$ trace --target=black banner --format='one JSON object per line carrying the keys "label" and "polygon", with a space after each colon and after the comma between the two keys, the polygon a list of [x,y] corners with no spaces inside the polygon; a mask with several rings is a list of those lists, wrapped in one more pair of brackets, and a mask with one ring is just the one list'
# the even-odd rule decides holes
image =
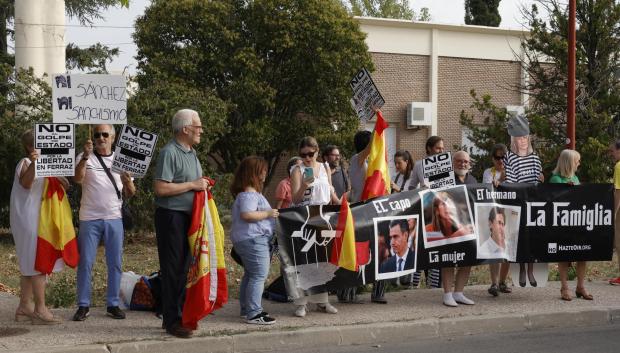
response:
{"label": "black banner", "polygon": [[333,264],[332,246],[337,233],[339,206],[308,206],[280,210],[276,231],[288,288],[298,287],[309,293],[355,286],[379,279],[395,278],[424,269],[457,266],[470,266],[501,261],[520,262],[599,261],[611,260],[613,244],[613,187],[609,184],[593,184],[574,186],[562,184],[507,184],[494,188],[488,184],[471,184],[438,189],[419,189],[377,198],[350,206],[354,222],[357,257],[360,269],[356,272],[340,268]]}

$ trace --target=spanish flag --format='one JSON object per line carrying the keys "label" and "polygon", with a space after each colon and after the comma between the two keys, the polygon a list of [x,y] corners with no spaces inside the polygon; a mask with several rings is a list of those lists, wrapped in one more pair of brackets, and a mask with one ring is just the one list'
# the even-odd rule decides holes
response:
{"label": "spanish flag", "polygon": [[387,122],[383,119],[382,113],[378,110],[377,115],[377,119],[371,141],[370,152],[368,158],[368,165],[364,187],[362,193],[361,199],[365,200],[383,195],[390,194],[390,180],[387,159],[387,149],[385,141],[384,131],[388,126]]}
{"label": "spanish flag", "polygon": [[228,293],[227,288],[226,271],[224,259],[224,231],[220,221],[218,211],[210,191],[195,192],[191,221],[188,236],[191,258],[190,266],[187,277],[186,296],[182,314],[182,322],[184,327],[196,330],[198,321],[227,302]]}
{"label": "spanish flag", "polygon": [[61,258],[68,266],[73,267],[77,266],[79,259],[77,241],[75,231],[72,220],[72,213],[68,200],[65,196],[65,191],[62,185],[58,179],[53,177],[46,177],[44,183],[38,228],[38,233],[35,265],[35,269],[40,272],[46,274],[52,273],[56,261]]}
{"label": "spanish flag", "polygon": [[333,242],[331,250],[331,254],[329,262],[339,267],[352,271],[358,271],[358,265],[356,257],[356,250],[355,233],[353,217],[346,198],[343,198],[343,201],[341,205],[336,230],[336,237]]}

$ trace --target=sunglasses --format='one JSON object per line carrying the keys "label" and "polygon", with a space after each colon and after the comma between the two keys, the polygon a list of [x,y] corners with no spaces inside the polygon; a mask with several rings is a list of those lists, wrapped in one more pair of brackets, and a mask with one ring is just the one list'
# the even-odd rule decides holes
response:
{"label": "sunglasses", "polygon": [[107,138],[111,135],[107,132],[95,132],[94,134],[94,138],[97,139],[101,137]]}
{"label": "sunglasses", "polygon": [[303,160],[303,158],[312,157],[316,154],[316,151],[312,151],[314,152],[302,153],[300,153],[299,155]]}
{"label": "sunglasses", "polygon": [[494,154],[493,159],[497,160],[501,160],[505,157],[503,156],[499,156],[495,155]]}

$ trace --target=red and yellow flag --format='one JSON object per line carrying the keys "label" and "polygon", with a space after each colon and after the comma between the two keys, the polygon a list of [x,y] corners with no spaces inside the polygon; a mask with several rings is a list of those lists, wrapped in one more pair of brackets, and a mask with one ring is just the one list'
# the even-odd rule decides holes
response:
{"label": "red and yellow flag", "polygon": [[35,264],[35,270],[45,274],[51,274],[56,262],[60,257],[68,266],[73,267],[77,266],[79,259],[77,241],[72,219],[71,209],[68,200],[65,196],[65,191],[62,185],[58,179],[53,177],[46,177],[44,183],[38,228],[37,246]]}
{"label": "red and yellow flag", "polygon": [[389,194],[390,192],[390,181],[388,164],[387,159],[387,148],[385,140],[384,131],[388,126],[387,122],[383,118],[382,114],[379,110],[377,113],[377,119],[371,141],[370,152],[368,158],[368,165],[364,187],[362,193],[361,199],[365,200],[376,197]]}
{"label": "red and yellow flag", "polygon": [[343,201],[341,205],[336,230],[336,237],[333,241],[330,258],[329,262],[339,267],[352,271],[358,271],[358,265],[356,257],[356,250],[355,233],[353,217],[346,198],[343,198]]}
{"label": "red and yellow flag", "polygon": [[191,259],[190,266],[187,277],[186,296],[182,314],[182,323],[185,328],[196,329],[198,321],[227,302],[228,295],[225,264],[224,259],[224,231],[220,221],[218,211],[210,191],[195,192],[191,222],[188,235]]}

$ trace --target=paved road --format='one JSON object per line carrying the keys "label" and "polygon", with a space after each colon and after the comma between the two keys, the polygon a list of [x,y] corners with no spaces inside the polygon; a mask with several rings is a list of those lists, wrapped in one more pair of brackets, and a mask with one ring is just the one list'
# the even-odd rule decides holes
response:
{"label": "paved road", "polygon": [[[552,329],[499,334],[486,334],[448,338],[428,339],[412,342],[406,338],[401,342],[373,345],[342,346],[295,350],[295,353],[378,353],[382,352],[397,353],[409,353],[413,352],[436,353],[452,352],[463,353],[479,353],[483,352],[506,353],[535,353],[539,352],[552,353],[611,353],[620,351],[620,325],[607,325],[609,326],[563,329]],[[291,350],[277,350],[270,353],[287,353]]]}

